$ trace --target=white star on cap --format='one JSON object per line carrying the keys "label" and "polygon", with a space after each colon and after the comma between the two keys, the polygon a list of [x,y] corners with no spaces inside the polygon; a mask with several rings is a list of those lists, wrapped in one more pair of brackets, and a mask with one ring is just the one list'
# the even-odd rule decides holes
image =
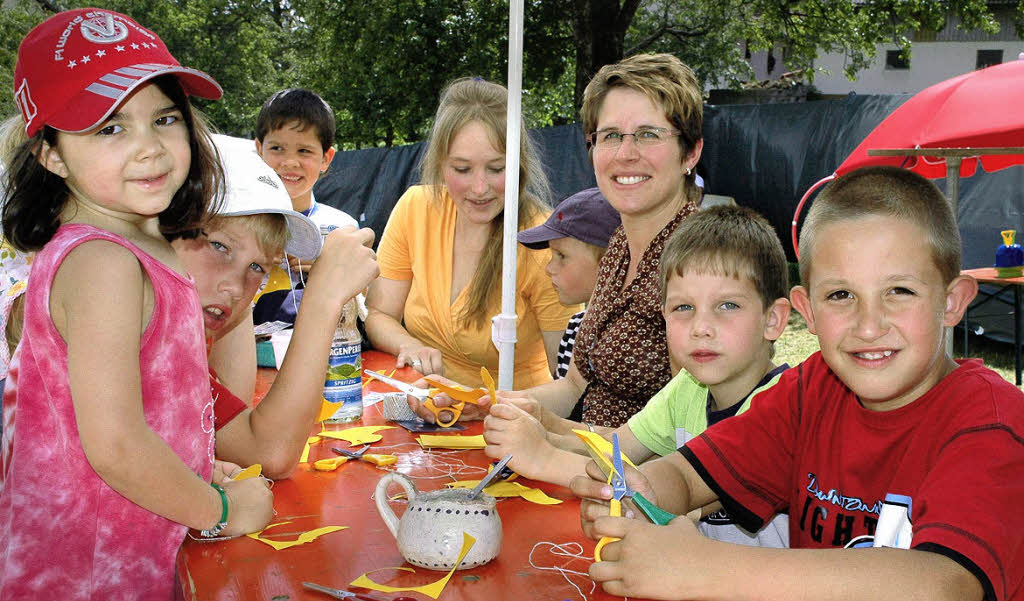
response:
{"label": "white star on cap", "polygon": [[125,47],[121,45],[118,45],[114,47],[117,52],[123,52],[125,49]]}
{"label": "white star on cap", "polygon": [[79,59],[83,63],[88,63],[91,59],[92,58],[88,55],[85,55]]}
{"label": "white star on cap", "polygon": [[68,62],[68,68],[74,69],[77,65],[76,61],[72,60]]}
{"label": "white star on cap", "polygon": [[132,49],[139,49],[139,45],[135,43],[132,43],[131,46]]}
{"label": "white star on cap", "polygon": [[104,50],[99,50],[96,52],[96,56],[99,57],[104,57],[106,53]]}

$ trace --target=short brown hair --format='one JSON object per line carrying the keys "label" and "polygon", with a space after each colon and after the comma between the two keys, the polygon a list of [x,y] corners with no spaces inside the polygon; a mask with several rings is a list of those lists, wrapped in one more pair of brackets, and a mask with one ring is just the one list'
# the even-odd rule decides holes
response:
{"label": "short brown hair", "polygon": [[228,221],[236,224],[236,220],[242,222],[245,230],[253,232],[261,251],[269,257],[277,260],[283,257],[285,245],[289,237],[286,218],[282,215],[277,213],[257,213],[242,215],[214,215],[207,223],[205,229],[210,230],[218,230]]}
{"label": "short brown hair", "polygon": [[[598,117],[607,94],[614,88],[623,87],[642,93],[655,105],[664,108],[666,119],[681,132],[678,139],[684,157],[688,156],[702,137],[703,105],[702,89],[692,69],[672,54],[638,54],[626,58],[614,64],[603,66],[585,88],[581,111],[584,133],[588,134],[597,130]],[[685,177],[688,187],[696,193],[695,182],[696,172]]]}
{"label": "short brown hair", "polygon": [[872,216],[888,216],[913,222],[924,230],[935,265],[943,277],[943,284],[947,285],[959,275],[961,267],[961,239],[951,207],[939,189],[930,181],[906,169],[887,166],[864,167],[840,177],[826,186],[812,204],[800,233],[799,239],[801,279],[805,286],[809,284],[812,257],[817,233],[830,223]]}
{"label": "short brown hair", "polygon": [[768,309],[778,298],[788,298],[788,266],[782,245],[773,227],[761,216],[754,211],[744,207],[722,205],[705,209],[685,219],[667,241],[661,257],[660,274],[661,299],[665,302],[668,279],[673,275],[681,275],[688,271],[707,272],[728,275],[737,279],[745,276],[751,279],[761,298],[764,309]]}
{"label": "short brown hair", "polygon": [[[502,153],[506,152],[507,91],[504,86],[475,77],[458,79],[448,84],[443,91],[421,164],[421,182],[429,186],[435,201],[440,201],[444,188],[444,165],[448,158],[452,141],[462,128],[472,122],[480,122],[487,131],[493,147]],[[490,317],[489,300],[500,289],[503,218],[499,215],[494,221],[492,234],[485,247],[470,285],[468,299],[459,318],[478,327],[484,327]],[[527,131],[525,122],[520,120],[520,155],[518,228],[522,230],[533,225],[538,215],[546,212],[551,193],[538,153]]]}
{"label": "short brown hair", "polygon": [[265,137],[271,132],[288,127],[293,127],[298,131],[304,131],[310,127],[314,128],[314,132],[325,153],[333,146],[335,134],[335,115],[330,106],[315,92],[300,88],[288,88],[274,93],[262,106],[257,117],[256,137],[262,144]]}

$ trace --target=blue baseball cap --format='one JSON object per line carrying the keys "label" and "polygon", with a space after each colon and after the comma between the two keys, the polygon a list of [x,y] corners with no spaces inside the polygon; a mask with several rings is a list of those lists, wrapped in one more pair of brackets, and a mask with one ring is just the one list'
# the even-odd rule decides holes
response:
{"label": "blue baseball cap", "polygon": [[606,248],[612,235],[621,223],[621,215],[608,203],[598,187],[594,187],[580,191],[561,201],[544,223],[538,226],[519,232],[517,236],[518,242],[531,249],[539,249],[548,248],[550,240],[567,237],[571,237],[592,245]]}

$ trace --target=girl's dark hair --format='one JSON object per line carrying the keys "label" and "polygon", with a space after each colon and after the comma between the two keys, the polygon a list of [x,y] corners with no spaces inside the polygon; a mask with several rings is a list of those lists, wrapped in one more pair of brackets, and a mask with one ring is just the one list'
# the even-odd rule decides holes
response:
{"label": "girl's dark hair", "polygon": [[[4,184],[2,220],[4,237],[16,248],[22,251],[38,251],[52,238],[60,224],[60,217],[70,194],[64,179],[50,172],[37,160],[45,143],[54,147],[57,143],[58,131],[45,125],[34,137],[21,144],[14,152]],[[174,76],[168,75],[156,78],[152,81],[180,110],[188,130],[191,155],[190,168],[185,182],[175,193],[168,207],[159,215],[160,229],[165,236],[194,234],[217,209],[224,196],[224,174],[207,125],[201,113],[193,110],[187,96]]]}

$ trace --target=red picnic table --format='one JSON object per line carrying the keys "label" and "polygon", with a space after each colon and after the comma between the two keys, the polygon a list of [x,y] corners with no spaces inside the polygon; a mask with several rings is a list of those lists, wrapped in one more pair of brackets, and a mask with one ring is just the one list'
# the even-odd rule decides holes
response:
{"label": "red picnic table", "polygon": [[[356,577],[376,569],[403,566],[407,567],[371,496],[384,471],[365,461],[349,461],[333,472],[317,472],[308,464],[301,464],[290,478],[273,483],[275,522],[292,521],[288,525],[266,532],[267,539],[292,540],[303,532],[330,525],[348,526],[345,530],[329,533],[310,543],[278,551],[261,542],[245,537],[225,541],[203,542],[187,539],[178,556],[177,569],[185,600],[309,601],[329,599],[326,595],[303,588],[305,581],[388,599],[404,596],[426,601],[430,598],[417,592],[382,593],[348,586]],[[550,496],[562,500],[562,504],[541,506],[516,497],[498,501],[498,510],[504,528],[501,554],[487,565],[455,572],[438,599],[443,601],[495,599],[563,600],[584,598],[558,571],[543,571],[530,564],[543,567],[558,567],[586,573],[595,543],[585,538],[579,524],[579,503],[566,488],[518,478],[518,482],[541,489]],[[416,435],[398,427],[380,432],[384,439],[372,444],[369,452],[397,454],[399,461],[393,468],[411,477],[420,491],[437,490],[454,479],[441,475],[465,465],[486,468],[492,461],[481,451],[423,450],[415,441]],[[445,573],[416,568],[416,574],[388,571],[370,575],[375,581],[393,586],[416,586],[437,581]],[[363,353],[363,368],[390,373],[395,365],[395,356],[369,350]],[[327,425],[327,430],[340,430],[356,426],[386,424],[377,405],[365,409],[362,420],[349,424]],[[543,542],[580,544],[587,560],[555,555]],[[309,461],[336,457],[331,446],[348,447],[345,441],[330,440],[310,447]],[[590,600],[613,599],[598,588],[591,594],[592,582],[585,576],[568,575]],[[255,398],[262,399],[276,375],[276,370],[260,368]],[[394,377],[411,382],[420,376],[413,369],[403,367]],[[463,435],[482,434],[482,422],[467,422]],[[367,385],[369,391],[389,392],[393,390],[374,380]],[[480,480],[483,471],[455,476],[461,480]],[[404,509],[398,501],[391,506],[399,515]]]}
{"label": "red picnic table", "polygon": [[[1004,315],[1008,312],[1013,315],[1014,323],[1015,384],[1021,387],[1022,381],[1021,329],[1022,312],[1022,301],[1021,288],[1024,284],[1024,277],[999,277],[996,269],[992,267],[962,270],[960,274],[973,276],[980,284],[986,284],[997,287],[994,292],[990,293],[984,290],[979,290],[978,301],[965,312],[963,319],[964,333],[963,337],[964,349],[963,353],[965,357],[969,355],[968,347],[969,319],[971,312],[991,302],[1000,302],[1010,307],[1009,311],[1004,310],[998,313]],[[1008,292],[1012,293],[1012,303],[1004,298],[1003,294]]]}

